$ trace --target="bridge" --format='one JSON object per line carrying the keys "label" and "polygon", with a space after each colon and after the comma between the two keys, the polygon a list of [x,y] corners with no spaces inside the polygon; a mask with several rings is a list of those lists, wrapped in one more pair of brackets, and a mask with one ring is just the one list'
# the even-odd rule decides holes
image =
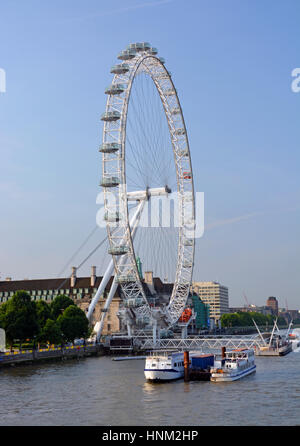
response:
{"label": "bridge", "polygon": [[[155,339],[157,340],[155,342],[151,336],[141,336],[135,337],[132,347],[135,349],[142,351],[153,350],[164,350],[168,351],[175,350],[214,350],[218,350],[225,346],[227,349],[250,348],[257,348],[263,345],[262,339],[256,334],[255,335],[245,336],[230,335],[218,336],[213,336],[181,338]],[[128,346],[116,345],[116,342],[112,350],[117,351],[128,350]],[[114,340],[117,340],[118,336],[114,336]]]}
{"label": "bridge", "polygon": [[219,349],[222,347],[233,349],[242,348],[255,348],[263,345],[261,340],[256,335],[249,337],[230,336],[198,338],[190,338],[182,339],[180,338],[164,339],[157,340],[155,344],[151,338],[140,340],[141,344],[140,348],[143,350],[152,349],[173,350],[208,350]]}

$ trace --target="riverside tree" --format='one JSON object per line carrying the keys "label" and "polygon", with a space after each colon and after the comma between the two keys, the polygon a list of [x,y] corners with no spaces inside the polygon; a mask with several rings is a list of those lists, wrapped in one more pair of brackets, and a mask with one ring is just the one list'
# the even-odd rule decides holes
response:
{"label": "riverside tree", "polygon": [[37,313],[38,319],[39,324],[41,329],[45,326],[46,322],[50,317],[51,319],[51,309],[49,305],[43,300],[39,300],[41,301],[36,302]]}
{"label": "riverside tree", "polygon": [[43,342],[47,343],[48,342],[51,344],[60,344],[62,341],[62,336],[61,329],[58,323],[55,321],[51,319],[47,319],[38,337],[39,342]]}
{"label": "riverside tree", "polygon": [[[264,315],[260,313],[256,312],[237,312],[235,313],[226,313],[221,316],[221,323],[223,327],[241,327],[252,326],[254,325],[253,320],[255,321],[258,326],[273,325],[275,317],[274,315]],[[285,320],[280,316],[277,321],[278,325],[285,325]]]}
{"label": "riverside tree", "polygon": [[69,341],[73,342],[75,338],[86,338],[90,333],[88,320],[84,312],[78,308],[70,298],[64,295],[58,295],[50,305],[41,300],[37,302],[31,300],[30,295],[24,291],[19,291],[8,301],[0,306],[0,327],[5,330],[8,343],[12,346],[14,341],[18,339],[21,343],[26,339],[31,339],[38,342],[49,342],[55,344],[59,344],[65,341]]}
{"label": "riverside tree", "polygon": [[89,334],[89,323],[84,311],[83,311],[74,304],[67,307],[62,314],[58,317],[57,322],[59,324],[64,340],[68,342],[73,342],[77,338],[86,338]]}
{"label": "riverside tree", "polygon": [[32,339],[39,334],[40,328],[37,311],[36,304],[33,300],[32,302],[30,296],[26,291],[17,291],[10,300],[1,306],[0,317],[0,325],[5,331],[7,340],[12,348],[13,341],[17,339],[22,343],[28,338]]}
{"label": "riverside tree", "polygon": [[74,303],[72,299],[64,295],[59,295],[55,297],[50,306],[51,308],[51,315],[52,319],[56,320],[62,313],[66,308],[70,306],[74,306]]}

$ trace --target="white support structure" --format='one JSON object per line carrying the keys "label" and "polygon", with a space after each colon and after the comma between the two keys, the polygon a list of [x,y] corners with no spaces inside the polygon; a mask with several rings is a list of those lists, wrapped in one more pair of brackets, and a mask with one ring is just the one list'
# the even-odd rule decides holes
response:
{"label": "white support structure", "polygon": [[275,320],[271,335],[269,342],[269,347],[271,346],[275,330],[276,326],[278,330],[277,323],[277,317],[276,320]]}
{"label": "white support structure", "polygon": [[[105,303],[103,310],[102,308],[102,313],[100,321],[100,324],[98,329],[96,339],[97,337],[97,341],[99,341],[102,334],[105,318],[110,305],[112,300],[115,295],[116,291],[117,291],[118,283],[116,276],[115,276],[108,296]],[[132,230],[131,232],[133,238],[135,235],[139,220],[140,220],[145,203],[144,199],[140,203],[137,210],[132,218],[131,222],[131,226]]]}
{"label": "white support structure", "polygon": [[[111,260],[105,272],[97,291],[91,302],[87,313],[87,317],[90,322],[94,310],[97,303],[101,297],[114,271],[114,264],[113,260]],[[141,215],[144,205],[145,201],[141,201],[138,207],[131,220],[130,224],[130,228],[137,227],[136,222],[140,219]]]}
{"label": "white support structure", "polygon": [[267,345],[266,342],[261,333],[258,326],[257,325],[254,319],[252,317],[252,320],[257,330],[262,341],[265,346]]}

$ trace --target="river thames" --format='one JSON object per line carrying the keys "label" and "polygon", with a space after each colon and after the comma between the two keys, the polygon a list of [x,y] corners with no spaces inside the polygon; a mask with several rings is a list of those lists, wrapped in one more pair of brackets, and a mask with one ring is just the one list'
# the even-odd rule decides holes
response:
{"label": "river thames", "polygon": [[145,360],[119,361],[112,361],[112,357],[97,357],[60,362],[4,368],[0,370],[1,388],[0,425],[5,426],[126,426],[249,426],[291,426],[300,425],[300,348],[284,357],[256,357],[257,372],[236,382],[226,383],[196,382],[185,383],[181,380],[169,383],[155,384],[145,382],[143,370]]}

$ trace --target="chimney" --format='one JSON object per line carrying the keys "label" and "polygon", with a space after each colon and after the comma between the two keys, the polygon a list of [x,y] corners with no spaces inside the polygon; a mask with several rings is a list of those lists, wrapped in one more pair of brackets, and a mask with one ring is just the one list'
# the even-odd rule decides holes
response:
{"label": "chimney", "polygon": [[71,283],[71,287],[74,287],[76,282],[76,267],[72,267]]}
{"label": "chimney", "polygon": [[146,284],[154,286],[152,285],[154,285],[153,280],[153,273],[152,271],[148,271],[144,273],[145,281]]}
{"label": "chimney", "polygon": [[93,287],[95,286],[96,280],[96,266],[92,266],[91,269],[91,273],[90,286]]}

